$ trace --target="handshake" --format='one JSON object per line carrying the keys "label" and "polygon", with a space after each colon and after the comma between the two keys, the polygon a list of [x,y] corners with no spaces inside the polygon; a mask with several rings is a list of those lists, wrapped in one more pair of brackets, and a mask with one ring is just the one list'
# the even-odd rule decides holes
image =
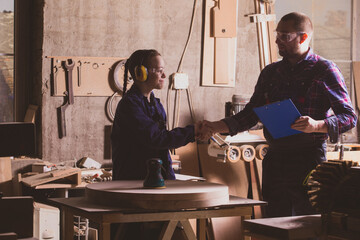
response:
{"label": "handshake", "polygon": [[195,124],[195,139],[197,140],[206,141],[210,139],[215,133],[221,133],[228,132],[229,130],[226,124],[222,121],[218,121],[212,122],[205,120],[201,121],[200,121]]}

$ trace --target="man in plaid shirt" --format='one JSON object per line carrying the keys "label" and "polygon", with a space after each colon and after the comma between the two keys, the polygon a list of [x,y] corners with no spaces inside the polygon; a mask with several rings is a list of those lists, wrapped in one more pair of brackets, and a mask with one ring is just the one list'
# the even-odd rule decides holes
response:
{"label": "man in plaid shirt", "polygon": [[[318,164],[326,160],[326,141],[329,136],[331,142],[336,143],[340,134],[347,131],[356,125],[357,117],[351,103],[342,74],[334,63],[315,54],[309,46],[313,28],[311,21],[305,14],[293,12],[282,17],[276,29],[277,34],[276,41],[282,60],[278,62],[270,64],[263,69],[256,84],[254,93],[249,102],[242,111],[235,115],[215,122],[203,121],[199,139],[205,139],[215,132],[235,134],[249,129],[255,125],[259,120],[252,108],[287,99],[291,99],[302,116],[291,125],[293,129],[301,131],[302,133],[278,139],[274,139],[264,127],[264,135],[269,145],[269,150],[263,161],[263,199],[268,202],[266,213],[268,217],[314,214],[315,212],[310,203],[305,188],[302,183],[311,170]],[[333,115],[329,114],[332,109]]]}

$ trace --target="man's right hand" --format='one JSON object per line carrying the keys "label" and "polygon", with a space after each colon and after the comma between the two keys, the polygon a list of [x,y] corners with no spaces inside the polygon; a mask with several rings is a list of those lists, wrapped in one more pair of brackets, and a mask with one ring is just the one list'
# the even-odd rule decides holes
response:
{"label": "man's right hand", "polygon": [[201,121],[197,123],[196,122],[195,132],[195,136],[197,140],[206,141],[214,134],[213,130],[211,129],[207,123],[209,121],[203,120],[205,121]]}
{"label": "man's right hand", "polygon": [[230,131],[224,121],[216,121],[212,122],[205,120],[204,120],[198,123],[199,125],[198,130],[196,134],[196,138],[203,141],[207,141],[212,136],[216,133],[222,133]]}

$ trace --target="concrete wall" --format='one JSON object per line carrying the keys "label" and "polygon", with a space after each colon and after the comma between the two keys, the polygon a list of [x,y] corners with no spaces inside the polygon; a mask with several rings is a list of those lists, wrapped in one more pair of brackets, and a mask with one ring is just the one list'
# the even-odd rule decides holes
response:
{"label": "concrete wall", "polygon": [[[106,97],[75,97],[75,103],[66,110],[68,136],[62,139],[58,137],[56,108],[62,105],[63,97],[53,97],[50,93],[50,83],[51,61],[44,56],[82,56],[105,57],[128,57],[134,50],[142,48],[156,48],[163,56],[166,63],[166,71],[167,75],[175,72],[188,35],[194,1],[162,0],[56,0],[45,0],[43,5],[42,74],[36,75],[36,82],[42,82],[42,142],[41,151],[42,159],[54,162],[71,161],[87,156],[106,164],[112,160],[104,158],[105,127],[112,125],[105,114],[105,107]],[[236,84],[236,88],[200,87],[201,44],[202,36],[203,1],[198,1],[193,35],[184,59],[183,70],[190,76],[190,88],[192,92],[195,113],[198,119],[217,120],[224,117],[225,102],[230,101],[233,94],[251,95],[259,73],[256,27],[245,15],[254,12],[254,0],[238,0],[238,34]],[[180,127],[190,123],[190,116],[185,91],[182,95]],[[155,92],[165,106],[167,86],[163,90]]]}

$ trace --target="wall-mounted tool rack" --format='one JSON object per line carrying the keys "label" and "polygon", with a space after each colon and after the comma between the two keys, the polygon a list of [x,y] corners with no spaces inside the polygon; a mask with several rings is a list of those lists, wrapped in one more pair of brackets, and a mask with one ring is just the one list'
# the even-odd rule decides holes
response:
{"label": "wall-mounted tool rack", "polygon": [[64,96],[67,89],[66,82],[66,70],[63,64],[70,59],[75,63],[74,67],[72,71],[72,87],[74,96],[110,96],[117,91],[122,90],[124,69],[121,63],[121,61],[127,58],[115,57],[91,57],[69,56],[46,56],[51,59],[51,89],[52,96]]}

